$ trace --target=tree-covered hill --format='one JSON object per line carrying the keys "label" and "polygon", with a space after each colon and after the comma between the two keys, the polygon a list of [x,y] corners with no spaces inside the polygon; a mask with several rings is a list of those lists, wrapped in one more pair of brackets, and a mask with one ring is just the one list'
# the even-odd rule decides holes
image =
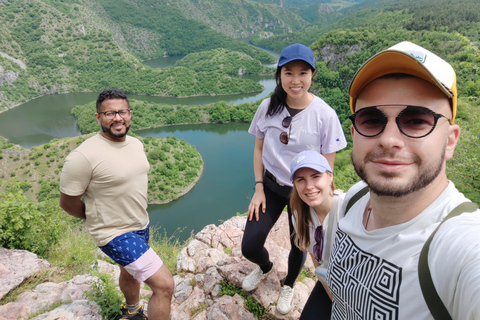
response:
{"label": "tree-covered hill", "polygon": [[440,31],[447,31],[451,33],[459,32],[465,35],[475,37],[474,33],[478,35],[478,28],[480,9],[480,2],[475,0],[457,0],[453,1],[441,0],[367,0],[340,11],[338,19],[327,24],[313,23],[301,31],[264,38],[254,37],[251,42],[259,46],[280,50],[287,44],[298,42],[309,45],[316,41],[320,36],[330,31],[359,28],[359,27],[372,28],[382,28],[386,30],[393,30],[397,28],[410,30],[425,31],[435,30]]}
{"label": "tree-covered hill", "polygon": [[[202,12],[206,9],[200,6],[203,2],[215,7],[214,12],[225,10],[229,13],[227,22],[232,20],[242,12],[231,8],[232,3],[212,1],[189,3],[184,0],[162,0],[158,1],[146,0],[129,1],[125,0],[94,0],[96,5],[96,12],[103,12],[104,16],[97,17],[111,22],[119,29],[115,39],[129,47],[130,52],[143,59],[167,55],[180,55],[218,48],[225,48],[243,52],[262,61],[271,61],[272,57],[260,50],[228,36],[221,32],[217,31],[201,19],[195,18],[193,12]],[[157,37],[155,52],[146,52],[140,47],[135,46],[139,38],[138,32],[144,32]],[[209,17],[204,20],[212,21],[214,13],[208,11]],[[76,0],[62,0],[66,2],[76,3]]]}
{"label": "tree-covered hill", "polygon": [[[28,149],[8,143],[0,136],[0,191],[5,191],[4,187],[11,181],[16,181],[26,197],[33,201],[38,202],[50,199],[59,199],[59,178],[66,156],[75,148],[93,134],[78,137],[58,139],[53,140],[49,143]],[[150,165],[148,193],[148,203],[165,203],[176,199],[189,190],[199,179],[203,170],[203,160],[195,147],[183,141],[171,136],[166,138],[137,137],[143,142],[145,151]]]}
{"label": "tree-covered hill", "polygon": [[263,66],[259,61],[243,53],[226,49],[215,49],[213,50],[205,51],[198,53],[193,53],[186,56],[177,62],[176,65],[185,67],[198,72],[212,72],[212,71],[224,73],[230,75],[274,75],[276,69]]}
{"label": "tree-covered hill", "polygon": [[[44,94],[90,91],[100,91],[108,87],[118,87],[129,93],[170,96],[216,95],[260,91],[262,86],[250,80],[231,76],[220,71],[198,72],[188,68],[178,67],[159,70],[143,65],[137,57],[123,48],[121,43],[115,40],[123,37],[119,23],[109,23],[103,8],[99,3],[104,0],[94,0],[86,2],[45,0],[0,1],[0,91],[0,111]],[[254,59],[273,62],[273,57],[254,47],[227,37],[206,27],[212,33],[211,38],[218,38],[218,42],[199,37],[197,43],[209,42],[210,47],[216,48],[224,46],[234,48]],[[133,33],[137,33],[142,40],[152,46],[157,46],[156,37],[149,31],[138,26],[129,29]],[[181,39],[172,34],[171,39]],[[187,27],[185,33],[191,34]],[[147,39],[141,38],[144,34]]]}

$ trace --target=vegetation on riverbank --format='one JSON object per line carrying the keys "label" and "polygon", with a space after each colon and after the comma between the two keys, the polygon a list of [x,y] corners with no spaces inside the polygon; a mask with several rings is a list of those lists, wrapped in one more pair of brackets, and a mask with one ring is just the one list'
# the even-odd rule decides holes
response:
{"label": "vegetation on riverbank", "polygon": [[[184,124],[217,123],[240,122],[251,122],[260,102],[259,101],[234,105],[221,101],[216,103],[203,106],[188,105],[161,105],[156,103],[132,99],[130,99],[130,105],[133,112],[131,130],[134,131],[154,128],[167,125]],[[98,123],[92,115],[96,112],[95,101],[84,105],[78,105],[72,109],[72,113],[77,120],[78,126],[81,132],[85,134],[98,131]]]}
{"label": "vegetation on riverbank", "polygon": [[263,66],[261,62],[241,52],[221,48],[212,50],[204,51],[197,53],[192,53],[177,61],[176,66],[182,66],[198,72],[219,72],[231,75],[274,75],[276,69]]}
{"label": "vegetation on riverbank", "polygon": [[[17,145],[8,144],[3,137],[0,141],[0,178],[3,183],[0,183],[0,190],[5,190],[4,183],[13,180],[17,181],[25,196],[31,200],[40,202],[46,200],[59,198],[59,176],[66,157],[71,151],[93,134],[72,138],[54,139],[49,143],[28,149],[23,148]],[[165,203],[176,199],[190,190],[198,180],[203,170],[203,159],[194,146],[172,136],[166,138],[138,137],[143,143],[150,166],[149,176],[148,199],[149,203]]]}

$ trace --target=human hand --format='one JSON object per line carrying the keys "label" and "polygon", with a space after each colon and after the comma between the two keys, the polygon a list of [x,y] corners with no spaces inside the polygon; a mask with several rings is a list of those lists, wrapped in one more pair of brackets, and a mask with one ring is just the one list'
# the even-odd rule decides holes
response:
{"label": "human hand", "polygon": [[254,216],[257,222],[259,219],[260,207],[262,211],[262,213],[265,213],[266,209],[266,198],[263,189],[258,188],[255,192],[254,196],[253,196],[248,208],[248,221],[251,221]]}

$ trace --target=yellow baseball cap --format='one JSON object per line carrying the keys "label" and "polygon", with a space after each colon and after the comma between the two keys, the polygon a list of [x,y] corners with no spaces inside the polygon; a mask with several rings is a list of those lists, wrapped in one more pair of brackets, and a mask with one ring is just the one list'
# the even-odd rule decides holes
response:
{"label": "yellow baseball cap", "polygon": [[385,75],[398,73],[411,75],[425,80],[435,85],[444,92],[447,97],[451,99],[452,109],[452,125],[455,119],[457,108],[457,94],[456,75],[452,66],[447,62],[438,56],[422,47],[407,41],[404,41],[374,55],[362,65],[355,75],[349,89],[351,111],[354,113],[356,100],[361,91],[371,82]]}

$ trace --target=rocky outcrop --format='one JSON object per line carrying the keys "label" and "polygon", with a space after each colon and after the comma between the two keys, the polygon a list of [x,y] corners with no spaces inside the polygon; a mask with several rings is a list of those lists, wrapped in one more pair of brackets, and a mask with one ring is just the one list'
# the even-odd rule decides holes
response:
{"label": "rocky outcrop", "polygon": [[5,53],[1,52],[0,51],[0,56],[1,56],[12,61],[17,64],[24,70],[26,70],[26,66],[24,62],[18,59],[16,59],[12,57]]}
{"label": "rocky outcrop", "polygon": [[328,65],[334,70],[338,70],[338,65],[348,65],[347,61],[348,57],[356,53],[360,53],[362,48],[360,44],[346,45],[339,46],[332,44],[330,44],[320,49],[319,53],[319,57]]}
{"label": "rocky outcrop", "polygon": [[33,290],[27,291],[21,294],[15,302],[8,303],[0,307],[0,320],[8,320],[27,319],[34,314],[41,313],[48,310],[54,306],[60,304],[60,306],[52,310],[34,318],[35,320],[44,319],[54,320],[55,319],[67,319],[84,320],[88,319],[95,320],[101,320],[102,318],[99,314],[100,308],[93,302],[87,301],[83,296],[84,292],[90,288],[90,282],[95,278],[90,275],[79,275],[68,281],[57,284],[49,282],[40,284]]}
{"label": "rocky outcrop", "polygon": [[5,84],[7,84],[15,82],[18,78],[18,73],[16,73],[12,71],[8,71],[4,72],[0,65],[0,86],[2,86]]}
{"label": "rocky outcrop", "polygon": [[[241,252],[241,245],[246,217],[233,217],[219,226],[211,225],[205,227],[178,256],[177,269],[178,275],[174,276],[176,290],[172,306],[172,319],[254,319],[253,314],[246,309],[243,299],[239,296],[230,297],[220,296],[221,282],[225,280],[240,287],[245,276],[257,266],[243,258]],[[297,282],[295,286],[294,307],[292,311],[285,316],[279,314],[276,310],[275,306],[280,293],[282,280],[286,277],[288,266],[288,255],[290,247],[287,214],[283,213],[267,239],[266,247],[274,264],[275,272],[270,275],[256,290],[249,294],[253,299],[265,308],[270,318],[287,319],[297,319],[315,283],[313,279],[307,278],[302,282]],[[307,259],[306,267],[314,275],[314,269],[311,260]],[[194,317],[190,316],[203,307],[206,309]]]}
{"label": "rocky outcrop", "polygon": [[[241,253],[241,245],[246,217],[234,217],[217,226],[208,225],[182,250],[177,259],[177,273],[174,277],[175,283],[175,292],[172,301],[171,319],[179,320],[186,319],[204,320],[243,319],[257,319],[247,308],[245,299],[238,293],[232,296],[221,294],[221,284],[227,282],[240,288],[245,276],[257,266],[246,260]],[[97,278],[90,275],[79,275],[66,282],[58,283],[45,283],[38,285],[35,289],[24,292],[13,302],[0,306],[0,320],[26,319],[35,314],[34,320],[44,320],[65,319],[74,320],[101,319],[99,308],[95,303],[85,300],[84,293]],[[284,212],[269,235],[266,245],[276,270],[254,291],[245,295],[264,308],[269,319],[298,319],[315,281],[307,276],[303,281],[297,281],[295,286],[294,307],[288,315],[280,315],[275,307],[281,288],[281,283],[287,273],[287,261],[290,247],[287,216]],[[28,251],[0,249],[0,290],[2,297],[38,270],[49,267],[48,263]],[[94,267],[99,272],[111,274],[118,280],[119,268],[99,259]],[[308,257],[306,267],[314,275],[313,264]],[[142,296],[149,296],[151,292],[142,288]]]}
{"label": "rocky outcrop", "polygon": [[42,269],[47,268],[50,266],[48,262],[38,258],[36,254],[21,250],[8,250],[0,247],[0,300],[9,292],[21,284],[34,273]]}

